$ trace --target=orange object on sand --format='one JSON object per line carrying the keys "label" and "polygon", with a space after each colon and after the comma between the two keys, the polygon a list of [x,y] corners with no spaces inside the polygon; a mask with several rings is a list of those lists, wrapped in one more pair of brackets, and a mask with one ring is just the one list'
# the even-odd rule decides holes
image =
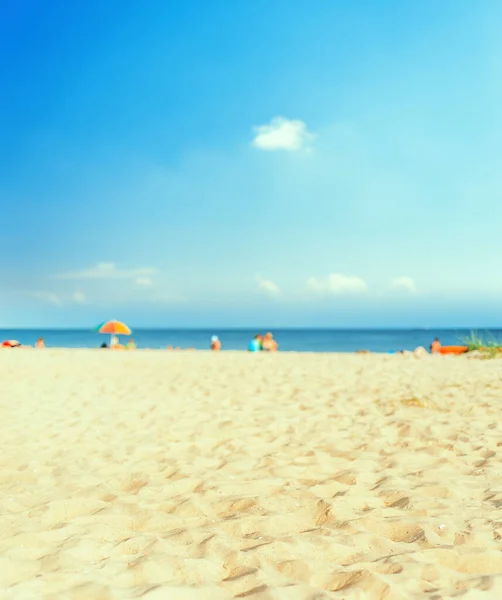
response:
{"label": "orange object on sand", "polygon": [[453,346],[443,346],[439,347],[437,351],[439,354],[446,355],[459,355],[464,353],[468,350],[467,346],[455,346],[451,345]]}
{"label": "orange object on sand", "polygon": [[1,343],[1,347],[6,348],[12,348],[19,347],[22,345],[16,340],[6,340]]}

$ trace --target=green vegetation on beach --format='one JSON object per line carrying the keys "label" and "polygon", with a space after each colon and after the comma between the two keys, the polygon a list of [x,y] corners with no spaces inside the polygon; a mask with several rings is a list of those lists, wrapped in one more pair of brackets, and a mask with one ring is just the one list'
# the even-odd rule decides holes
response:
{"label": "green vegetation on beach", "polygon": [[487,332],[485,336],[482,336],[472,330],[469,336],[459,338],[462,344],[468,347],[468,352],[472,352],[476,351],[482,354],[482,358],[495,358],[501,356],[502,343]]}

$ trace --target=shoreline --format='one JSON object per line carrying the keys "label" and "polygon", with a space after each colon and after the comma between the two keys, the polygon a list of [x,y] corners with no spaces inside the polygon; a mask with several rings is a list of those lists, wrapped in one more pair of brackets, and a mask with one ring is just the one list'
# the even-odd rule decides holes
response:
{"label": "shoreline", "polygon": [[[33,346],[21,346],[12,348],[0,348],[0,351],[36,350],[38,352],[49,353],[55,351],[59,352],[64,351],[78,352],[81,351],[103,351],[106,353],[112,352],[115,354],[131,354],[147,352],[153,352],[173,354],[187,354],[185,353],[205,354],[209,353],[213,355],[222,354],[277,355],[339,355],[346,356],[350,355],[365,356],[391,356],[394,354],[402,354],[401,351],[389,352],[359,351],[307,351],[285,350],[279,350],[275,352],[262,351],[252,352],[245,350],[222,349],[218,351],[190,348],[171,349],[161,348],[143,348],[127,349],[123,348],[115,349],[111,348],[89,347],[68,347],[62,346],[54,347],[36,348]],[[409,355],[413,355],[413,351],[405,351],[405,356]],[[427,356],[432,356],[428,352]]]}
{"label": "shoreline", "polygon": [[411,357],[416,359],[439,358],[472,358],[477,357],[476,351],[471,351],[460,354],[443,355],[439,354],[432,354],[426,350],[417,354],[414,350],[402,350],[384,352],[363,350],[347,351],[279,350],[274,352],[262,351],[251,352],[247,350],[223,349],[216,351],[208,349],[186,348],[172,349],[162,348],[137,348],[131,349],[123,348],[79,347],[71,347],[59,346],[39,348],[30,345],[10,348],[0,348],[0,351],[6,351],[34,350],[45,353],[70,351],[68,352],[96,351],[100,351],[106,354],[112,352],[115,354],[133,354],[149,352],[173,354],[222,354],[226,355],[235,354],[240,355],[244,354],[248,355],[298,355],[329,356],[333,355],[344,356],[376,356],[381,357],[385,356],[390,357],[396,356],[401,357]]}
{"label": "shoreline", "polygon": [[[280,352],[301,352],[342,353],[360,351],[367,351],[379,353],[389,353],[395,351],[411,351],[421,346],[428,349],[434,337],[439,337],[443,345],[461,345],[469,336],[469,332],[431,330],[433,331],[411,329],[403,330],[398,329],[390,330],[371,329],[367,330],[333,329],[305,329],[300,330],[282,329],[272,331],[278,343]],[[220,330],[216,328],[211,330],[190,329],[186,330],[133,330],[132,335],[121,338],[123,346],[131,338],[139,349],[164,349],[168,346],[201,350],[209,349],[212,337],[218,335],[223,351],[247,351],[256,331],[243,329]],[[0,331],[4,340],[14,339],[25,345],[34,345],[37,339],[42,338],[48,348],[62,347],[69,348],[98,348],[102,342],[109,344],[109,337],[83,330],[25,330]],[[498,333],[487,334],[487,340],[496,338]]]}

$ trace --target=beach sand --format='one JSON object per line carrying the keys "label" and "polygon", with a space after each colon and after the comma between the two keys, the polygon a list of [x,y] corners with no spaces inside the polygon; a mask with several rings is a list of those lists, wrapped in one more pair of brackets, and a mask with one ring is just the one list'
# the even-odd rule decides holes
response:
{"label": "beach sand", "polygon": [[0,415],[2,430],[0,461],[0,598],[25,600],[45,598],[94,600],[139,598],[177,600],[246,598],[258,600],[449,598],[502,598],[502,438],[499,425],[502,393],[502,361],[444,357],[330,355],[80,350],[5,350],[0,353]]}

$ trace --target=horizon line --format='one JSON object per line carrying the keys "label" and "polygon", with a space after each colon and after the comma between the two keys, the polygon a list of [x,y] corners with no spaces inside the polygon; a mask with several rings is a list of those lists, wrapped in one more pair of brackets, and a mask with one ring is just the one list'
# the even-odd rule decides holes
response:
{"label": "horizon line", "polygon": [[[444,331],[467,330],[475,331],[478,330],[502,330],[502,325],[482,326],[411,326],[387,326],[375,327],[353,326],[346,327],[300,326],[282,326],[276,327],[270,326],[258,326],[226,327],[214,326],[188,327],[170,327],[166,326],[158,327],[149,326],[143,327],[130,327],[132,331],[199,331],[210,332],[215,330],[224,331],[259,331],[272,329],[276,331],[346,331],[350,332],[357,331],[424,331],[437,330]],[[50,327],[36,326],[22,327],[10,326],[6,327],[0,326],[0,331],[66,331],[95,332],[95,327],[72,327],[64,326]]]}

